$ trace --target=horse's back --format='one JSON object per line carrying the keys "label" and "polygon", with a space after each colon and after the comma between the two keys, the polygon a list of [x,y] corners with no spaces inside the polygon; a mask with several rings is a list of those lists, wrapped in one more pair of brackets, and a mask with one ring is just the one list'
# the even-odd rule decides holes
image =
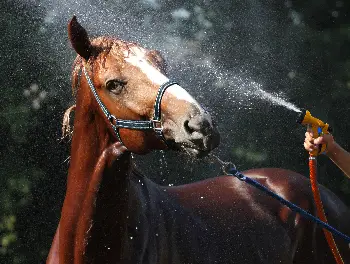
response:
{"label": "horse's back", "polygon": [[[197,217],[207,224],[209,230],[211,243],[215,244],[215,257],[219,263],[292,263],[293,255],[291,241],[284,225],[277,216],[279,214],[281,206],[278,202],[258,191],[253,187],[231,176],[223,176],[191,184],[176,187],[168,189],[168,192],[174,195],[180,204],[190,211]],[[257,175],[255,178],[264,185],[270,180],[264,175]]]}
{"label": "horse's back", "polygon": [[[198,210],[202,214],[208,213],[212,214],[216,212],[222,214],[231,210],[236,210],[231,212],[236,214],[241,211],[248,214],[240,217],[251,216],[247,213],[250,212],[255,216],[265,216],[266,212],[277,215],[280,211],[283,205],[256,188],[232,176],[222,176],[171,188],[167,188],[167,192],[174,194],[183,206]],[[250,177],[285,198],[301,205],[306,209],[310,206],[310,193],[308,183],[306,178],[299,174],[289,170],[266,168],[268,169],[255,169],[243,172],[243,174]]]}
{"label": "horse's back", "polygon": [[[231,176],[222,176],[191,184],[169,188],[167,191],[175,196],[178,201],[186,208],[206,221],[212,229],[215,241],[219,247],[229,249],[231,246],[233,253],[228,253],[227,256],[235,255],[238,260],[247,263],[254,263],[258,258],[261,263],[291,263],[292,259],[296,263],[320,263],[320,257],[331,261],[332,257],[324,241],[322,230],[316,228],[315,224],[303,218],[256,188]],[[289,170],[270,168],[264,169],[251,169],[242,173],[254,179],[293,203],[314,214],[315,210],[310,184],[308,179],[300,174]],[[344,224],[349,222],[349,209],[330,191],[322,186],[321,191],[324,202],[325,210],[329,216],[329,222],[349,235],[349,225]],[[350,262],[349,249],[344,241],[337,241],[340,246],[344,258]],[[242,258],[236,256],[241,254]]]}

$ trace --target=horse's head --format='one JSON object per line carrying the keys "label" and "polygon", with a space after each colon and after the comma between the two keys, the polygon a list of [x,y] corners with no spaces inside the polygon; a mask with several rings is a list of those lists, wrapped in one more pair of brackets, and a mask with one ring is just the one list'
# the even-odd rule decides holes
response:
{"label": "horse's head", "polygon": [[[183,149],[196,156],[206,154],[219,144],[219,135],[209,114],[180,86],[169,81],[165,74],[165,62],[158,52],[145,49],[133,43],[125,42],[121,40],[107,37],[100,37],[90,41],[85,29],[78,22],[74,16],[68,26],[69,37],[73,47],[78,54],[73,75],[73,87],[79,86],[79,90],[84,89],[85,97],[89,95],[92,99],[88,101],[91,108],[98,109],[97,112],[104,117],[114,141],[120,139],[130,151],[137,153],[146,153],[153,149],[164,149],[168,147],[175,149]],[[83,75],[80,79],[78,74],[79,70],[83,70]]]}

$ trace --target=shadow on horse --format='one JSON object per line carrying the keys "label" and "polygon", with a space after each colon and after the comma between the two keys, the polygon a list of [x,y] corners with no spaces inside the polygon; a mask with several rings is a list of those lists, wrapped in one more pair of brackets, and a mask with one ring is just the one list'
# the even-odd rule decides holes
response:
{"label": "shadow on horse", "polygon": [[[305,263],[334,263],[321,229],[258,190],[232,177],[223,176],[181,186],[169,187],[160,186],[149,180],[132,165],[131,153],[145,154],[156,149],[171,149],[185,151],[195,156],[203,156],[219,145],[219,135],[209,114],[180,86],[166,77],[165,63],[159,52],[145,49],[136,44],[109,37],[101,37],[90,40],[84,28],[73,17],[68,26],[69,39],[78,56],[74,62],[72,80],[76,101],[70,165],[66,193],[59,225],[46,263],[74,264],[91,263],[172,263],[176,264],[235,263],[266,263],[270,264]],[[244,173],[306,210],[315,214],[315,208],[308,180],[298,173],[282,169],[267,168],[249,170]],[[330,224],[350,235],[350,214],[348,209],[333,193],[321,186],[324,204]],[[336,240],[346,263],[350,263],[350,246],[340,240]]]}

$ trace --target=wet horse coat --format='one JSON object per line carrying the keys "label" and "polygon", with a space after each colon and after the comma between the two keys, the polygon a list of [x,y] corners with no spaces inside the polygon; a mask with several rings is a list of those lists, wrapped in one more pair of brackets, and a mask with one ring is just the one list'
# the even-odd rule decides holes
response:
{"label": "wet horse coat", "polygon": [[[125,146],[118,142],[106,119],[101,112],[89,89],[86,78],[82,77],[78,82],[77,74],[73,74],[73,87],[78,84],[70,166],[66,194],[59,226],[47,262],[64,264],[99,263],[172,263],[176,264],[195,263],[333,263],[321,230],[258,190],[232,177],[219,177],[183,186],[171,187],[158,186],[133,167],[130,152],[143,153],[168,147],[151,132],[123,129],[119,131]],[[74,48],[80,56],[75,68],[86,67],[102,100],[117,118],[143,120],[151,117],[157,87],[167,79],[158,53],[150,52],[135,45],[109,38],[101,38],[90,42],[84,29],[73,19],[69,25],[69,35]],[[165,92],[161,106],[164,134],[170,148],[183,149],[190,153],[199,155],[207,153],[218,144],[218,135],[209,115],[179,86]],[[311,212],[315,211],[308,181],[301,175],[291,171],[273,168],[252,170],[244,172],[289,200]],[[321,188],[330,223],[345,233],[350,234],[348,209],[331,191]],[[337,241],[345,261],[350,261],[349,247],[342,241]],[[116,82],[110,87],[110,81]]]}

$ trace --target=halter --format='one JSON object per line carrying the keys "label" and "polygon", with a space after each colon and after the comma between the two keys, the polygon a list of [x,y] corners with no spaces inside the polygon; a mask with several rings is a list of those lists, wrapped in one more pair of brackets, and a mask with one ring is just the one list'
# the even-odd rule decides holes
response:
{"label": "halter", "polygon": [[161,101],[164,93],[166,89],[173,85],[178,84],[177,82],[168,80],[160,86],[155,100],[154,109],[154,114],[152,119],[147,121],[139,120],[123,120],[117,118],[109,112],[107,108],[103,103],[98,95],[95,87],[86,70],[84,65],[83,71],[90,88],[94,96],[102,111],[105,115],[113,129],[119,141],[123,144],[119,131],[119,128],[125,128],[137,130],[153,130],[157,136],[159,138],[167,145],[168,145],[166,140],[163,134],[163,129],[161,121]]}

